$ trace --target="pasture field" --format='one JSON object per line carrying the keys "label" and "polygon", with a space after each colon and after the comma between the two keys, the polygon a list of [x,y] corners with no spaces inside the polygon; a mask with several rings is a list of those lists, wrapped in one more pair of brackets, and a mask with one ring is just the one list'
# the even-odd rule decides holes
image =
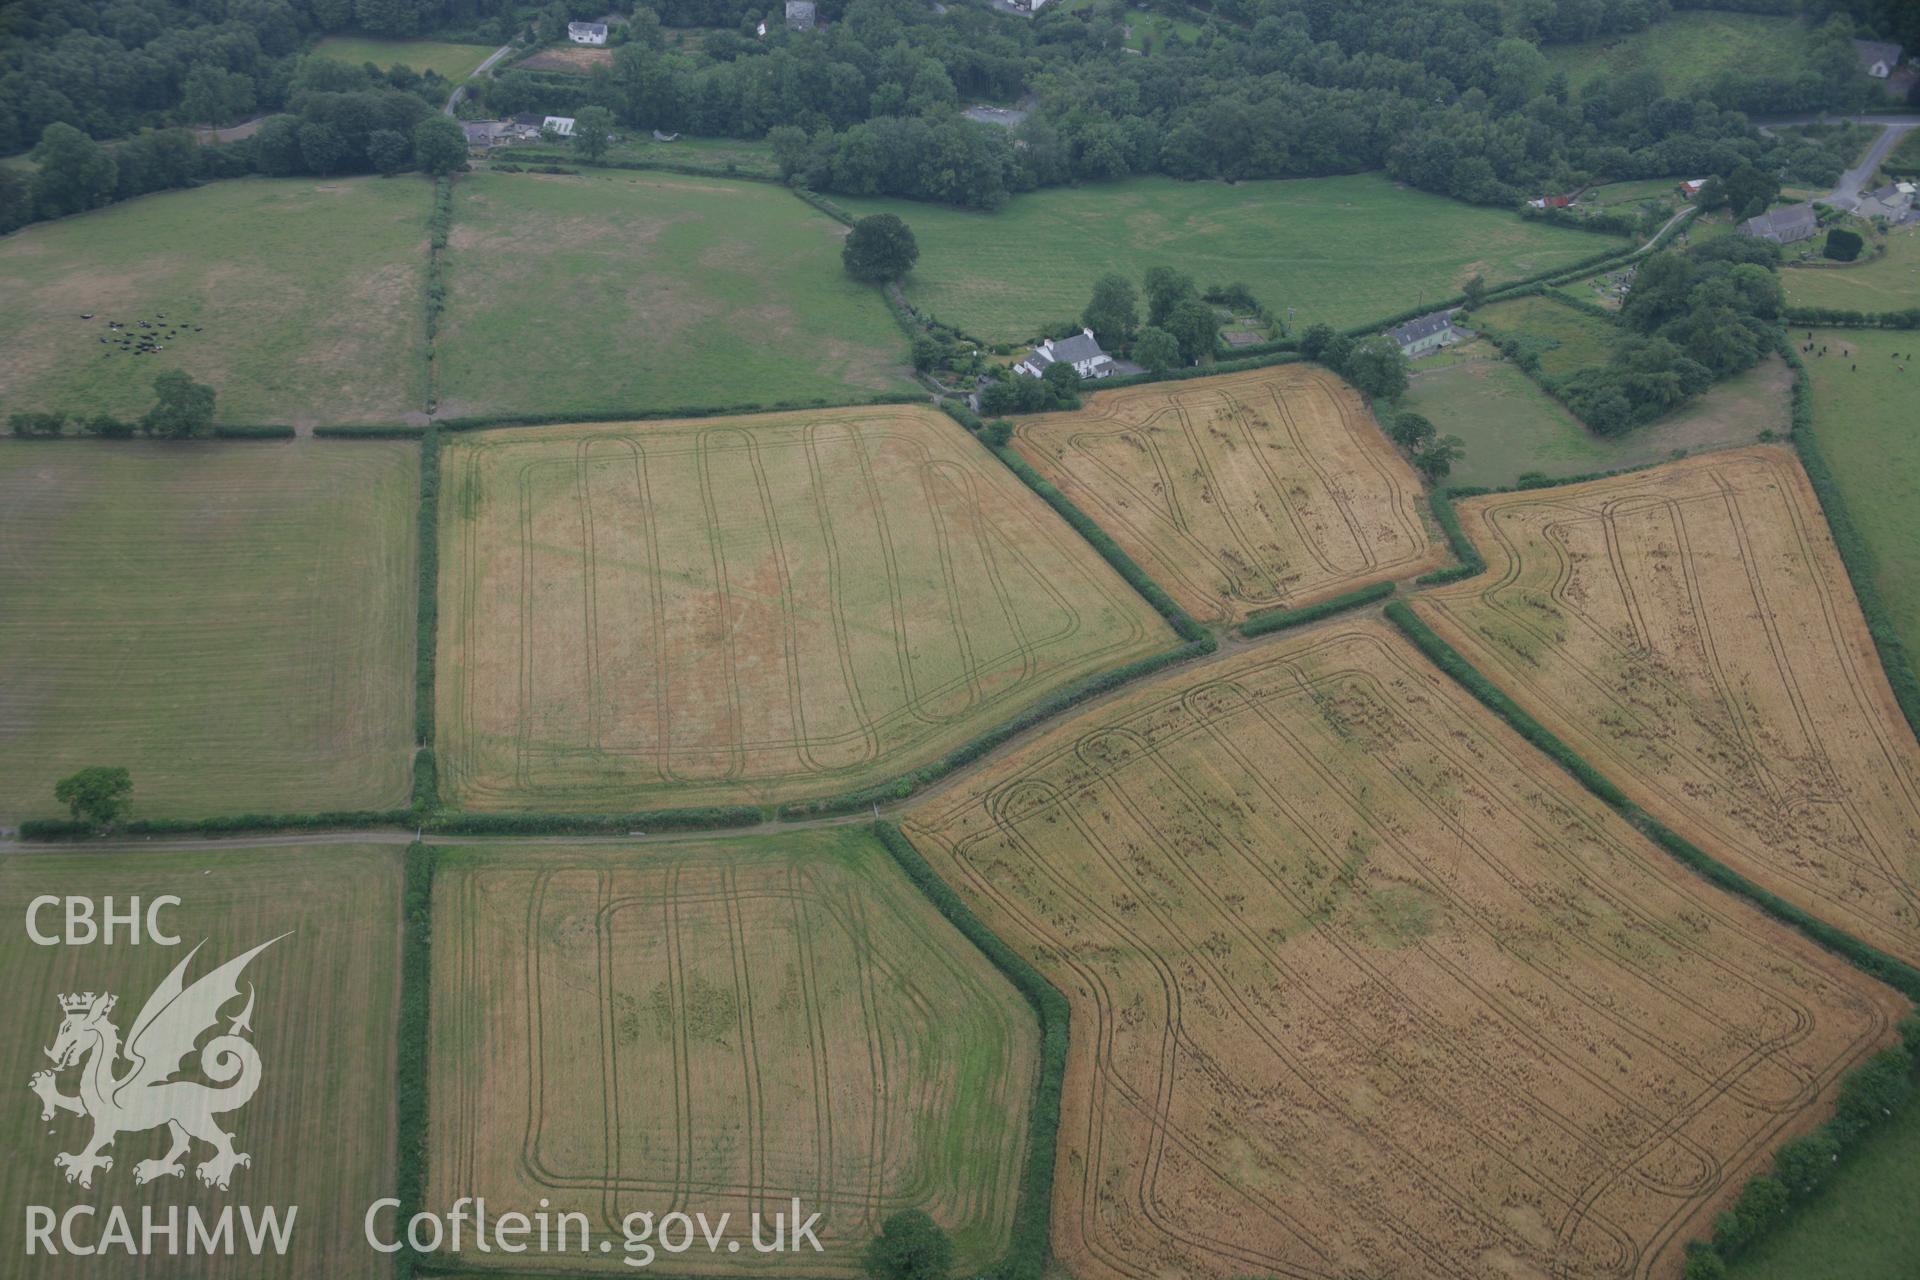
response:
{"label": "pasture field", "polygon": [[430,40],[400,40],[338,35],[330,35],[321,39],[313,50],[313,55],[358,66],[370,62],[384,71],[400,64],[419,72],[434,71],[456,84],[468,78],[493,51],[494,46],[450,43]]}
{"label": "pasture field", "polygon": [[1406,576],[1436,565],[1443,552],[1428,536],[1418,505],[1419,480],[1369,417],[1359,393],[1316,365],[1277,366],[1211,378],[1094,392],[1081,411],[1035,416],[1017,424],[1017,450],[1088,513],[1193,616],[1210,621],[1237,621],[1258,610],[1303,604],[1375,581]]}
{"label": "pasture field", "polygon": [[1897,311],[1920,306],[1920,225],[1910,224],[1890,230],[1884,238],[1885,254],[1844,266],[1805,267],[1780,272],[1790,305],[1874,312]]}
{"label": "pasture field", "polygon": [[134,777],[133,817],[182,817],[404,806],[411,781],[418,447],[402,443],[175,444],[6,441],[0,452],[0,759],[0,820],[62,815],[51,791],[56,780],[85,766],[125,766]]}
{"label": "pasture field", "polygon": [[1632,72],[1653,71],[1660,76],[1665,93],[1682,97],[1691,90],[1708,88],[1723,73],[1731,72],[1750,77],[1790,78],[1810,67],[1806,49],[1807,33],[1796,18],[1742,13],[1687,11],[1677,13],[1641,31],[1579,43],[1541,46],[1550,72],[1563,72],[1576,89],[1597,75],[1616,77]]}
{"label": "pasture field", "polygon": [[1629,468],[1672,459],[1676,450],[1694,452],[1754,443],[1765,430],[1784,435],[1789,427],[1790,369],[1775,355],[1753,369],[1722,382],[1665,417],[1617,437],[1597,437],[1512,363],[1503,359],[1485,342],[1468,342],[1446,356],[1415,362],[1403,407],[1427,416],[1441,433],[1461,436],[1467,453],[1448,479],[1455,485],[1509,487],[1529,472],[1556,478]]}
{"label": "pasture field", "polygon": [[[1818,446],[1833,472],[1850,515],[1872,555],[1873,576],[1909,655],[1920,661],[1920,525],[1914,520],[1914,495],[1920,492],[1920,436],[1913,424],[1913,407],[1920,377],[1920,333],[1861,330],[1813,330],[1816,351],[1825,346],[1828,355],[1802,354],[1812,383]],[[1806,329],[1793,329],[1790,336],[1804,343]]]}
{"label": "pasture field", "polygon": [[[972,1275],[1007,1250],[1039,1062],[1038,1023],[1022,996],[917,891],[867,830],[850,827],[782,835],[635,846],[499,846],[448,851],[436,876],[429,1203],[442,1210],[462,1195],[486,1196],[489,1206],[533,1212],[537,1200],[586,1215],[596,1235],[613,1233],[632,1211],[731,1213],[742,1236],[752,1211],[786,1212],[793,1197],[822,1217],[823,1255],[797,1263],[807,1275],[858,1275],[860,1251],[892,1211],[923,1208],[954,1235],[956,1265]],[[763,1272],[770,1261],[743,1248],[736,1258],[697,1250],[671,1259],[675,1275]],[[617,1250],[596,1265],[624,1273]]]}
{"label": "pasture field", "polygon": [[1682,1248],[1786,1137],[1824,1118],[1838,1076],[1887,1042],[1906,1001],[1742,902],[1713,890],[1618,819],[1377,621],[1343,619],[1136,689],[1066,723],[911,812],[905,831],[970,905],[1065,990],[1074,1007],[1054,1197],[1054,1256],[1077,1276],[1664,1276],[1677,1274]]}
{"label": "pasture field", "polygon": [[1798,1209],[1783,1227],[1765,1236],[1728,1268],[1728,1280],[1901,1280],[1911,1275],[1914,1258],[1920,1255],[1920,1113],[1920,1107],[1909,1105],[1899,1116],[1863,1140],[1834,1173],[1819,1195]]}
{"label": "pasture field", "polygon": [[[223,423],[329,423],[396,420],[423,407],[425,393],[423,289],[431,186],[424,178],[238,179],[149,196],[20,230],[0,244],[0,404],[0,417],[15,410],[57,410],[135,418],[153,404],[152,379],[164,370],[180,369],[217,390],[216,421]],[[118,345],[108,321],[158,323],[179,335],[157,353],[138,356]]]}
{"label": "pasture field", "polygon": [[[1,1137],[10,1156],[0,1167],[0,1198],[10,1207],[94,1204],[103,1215],[77,1225],[88,1240],[104,1229],[106,1205],[122,1205],[139,1240],[142,1206],[179,1209],[181,1258],[140,1266],[120,1254],[26,1258],[16,1218],[5,1275],[48,1280],[116,1274],[188,1275],[218,1280],[384,1275],[386,1264],[364,1242],[361,1217],[372,1200],[392,1194],[395,1158],[393,1130],[402,883],[400,847],[330,843],[296,847],[11,853],[0,861],[0,907],[9,922],[0,949],[6,980],[0,1006],[17,1045],[6,1061],[12,1098]],[[119,1001],[107,1020],[127,1039],[155,988],[199,945],[182,979],[188,984],[276,937],[241,973],[240,996],[221,1005],[221,1033],[242,1010],[247,990],[255,992],[249,1039],[261,1059],[258,1091],[244,1107],[214,1117],[251,1164],[233,1169],[228,1191],[202,1185],[196,1170],[214,1149],[196,1140],[179,1175],[136,1184],[136,1165],[165,1157],[169,1144],[165,1128],[122,1131],[107,1150],[113,1167],[95,1171],[87,1191],[67,1182],[54,1156],[84,1149],[91,1121],[61,1111],[47,1121],[27,1088],[28,1076],[51,1065],[40,1050],[55,1043],[63,993],[109,991]],[[40,895],[113,897],[117,911],[135,894],[145,903],[164,893],[182,899],[160,917],[181,945],[39,946],[24,931],[27,904]],[[187,1205],[212,1221],[229,1205],[299,1207],[286,1255],[184,1256]],[[74,1097],[91,1058],[55,1076],[59,1094]],[[187,1057],[181,1079],[205,1081],[196,1054]],[[40,928],[60,932],[60,908],[42,911]]]}
{"label": "pasture field", "polygon": [[455,187],[452,240],[445,256],[448,302],[436,346],[440,413],[456,416],[524,412],[580,414],[821,399],[838,401],[909,389],[906,343],[876,290],[846,276],[838,255],[845,228],[775,185],[619,171],[580,176],[473,174]]}
{"label": "pasture field", "polygon": [[1536,345],[1540,352],[1540,369],[1549,376],[1563,376],[1584,368],[1607,364],[1612,357],[1620,332],[1604,320],[1546,296],[1528,295],[1485,305],[1471,313],[1466,320],[1468,327],[1519,337]]}
{"label": "pasture field", "polygon": [[1074,680],[1172,645],[1172,631],[1051,509],[950,420],[926,407],[882,406],[734,418],[518,429],[461,436],[445,452],[441,524],[440,775],[448,794],[470,808],[633,809],[663,805],[776,801],[848,790],[922,764]]}
{"label": "pasture field", "polygon": [[1319,321],[1341,328],[1372,321],[1454,293],[1475,273],[1494,285],[1580,260],[1623,241],[1589,232],[1562,228],[1400,187],[1380,174],[1229,184],[1142,178],[1025,193],[994,214],[895,200],[835,198],[854,213],[896,212],[912,227],[922,253],[905,286],[909,300],[988,342],[1021,341],[1085,309],[1095,280],[1132,262],[1135,281],[1153,264],[1190,272],[1201,286],[1242,282],[1277,316],[1291,316],[1296,331]]}
{"label": "pasture field", "polygon": [[[769,145],[763,140],[681,137],[667,143],[656,140],[647,134],[623,135],[608,146],[607,161],[617,163],[663,163],[698,166],[718,178],[736,175],[778,178],[779,170]],[[563,144],[526,143],[493,154],[492,160],[519,163],[548,162],[572,166],[577,161]]]}
{"label": "pasture field", "polygon": [[1792,453],[1779,446],[1755,446],[1574,486],[1467,500],[1458,506],[1463,526],[1489,561],[1488,572],[1416,598],[1419,614],[1519,703],[1654,816],[1754,882],[1911,964],[1920,956],[1920,753],[1891,693],[1812,490]]}

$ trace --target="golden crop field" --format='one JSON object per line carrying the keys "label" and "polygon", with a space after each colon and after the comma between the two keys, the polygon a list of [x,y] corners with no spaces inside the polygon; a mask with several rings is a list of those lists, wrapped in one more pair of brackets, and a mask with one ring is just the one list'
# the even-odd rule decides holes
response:
{"label": "golden crop field", "polygon": [[[331,843],[172,851],[155,849],[13,852],[0,861],[0,911],[9,923],[0,947],[0,1012],[18,1044],[0,1173],[0,1199],[17,1216],[22,1205],[95,1205],[101,1216],[78,1227],[83,1240],[102,1231],[107,1206],[124,1206],[138,1234],[142,1207],[180,1211],[182,1252],[189,1206],[212,1221],[226,1207],[297,1208],[286,1254],[161,1257],[130,1267],[124,1254],[25,1258],[18,1216],[9,1226],[9,1256],[0,1273],[46,1280],[109,1274],[240,1280],[383,1275],[389,1261],[368,1251],[361,1216],[374,1199],[393,1194],[396,1025],[401,945],[402,847]],[[218,1030],[225,1033],[253,991],[249,1040],[259,1055],[258,1090],[242,1107],[213,1116],[247,1164],[232,1169],[226,1191],[202,1184],[198,1172],[215,1150],[197,1138],[181,1161],[181,1173],[137,1183],[140,1164],[169,1154],[168,1129],[123,1130],[106,1150],[112,1167],[94,1171],[86,1191],[67,1181],[54,1156],[84,1150],[92,1122],[61,1111],[43,1121],[41,1104],[27,1092],[29,1074],[50,1066],[40,1049],[55,1044],[64,993],[109,991],[119,1000],[108,1019],[127,1048],[147,999],[198,944],[183,979],[186,984],[277,937],[242,970],[239,996],[223,1004]],[[167,893],[183,900],[159,918],[180,944],[35,946],[23,927],[28,902],[39,895],[113,897],[117,909]],[[98,1052],[55,1077],[58,1093],[74,1097]],[[175,1079],[199,1080],[201,1058],[189,1055]],[[58,931],[61,909],[43,910],[38,927]],[[114,1078],[132,1074],[130,1062],[113,1065]]]}
{"label": "golden crop field", "polygon": [[1786,1137],[1826,1117],[1837,1077],[1887,1042],[1906,1001],[1748,905],[1713,889],[1628,827],[1377,621],[1314,628],[1155,683],[1073,719],[914,810],[904,830],[983,918],[1063,988],[1074,1007],[1052,1218],[1055,1257],[1082,1280],[1172,1275],[1672,1277],[1683,1249]]}
{"label": "golden crop field", "polygon": [[1758,445],[1565,488],[1488,496],[1461,503],[1462,524],[1489,561],[1489,572],[1415,599],[1421,616],[1525,708],[1659,819],[1744,875],[1827,921],[1909,962],[1920,961],[1920,755],[1891,693],[1815,496],[1795,458],[1783,447]]}
{"label": "golden crop field", "polygon": [[1092,516],[1196,618],[1234,622],[1257,610],[1305,604],[1368,583],[1421,572],[1440,559],[1416,507],[1421,484],[1372,420],[1358,393],[1326,370],[1300,363],[1194,380],[1093,393],[1082,411],[1033,417],[1017,424],[1018,451]]}
{"label": "golden crop field", "polygon": [[[497,1209],[581,1211],[604,1237],[631,1212],[731,1214],[743,1234],[751,1211],[786,1212],[793,1197],[821,1217],[822,1255],[797,1258],[806,1274],[857,1274],[858,1252],[892,1211],[923,1208],[952,1233],[959,1267],[985,1267],[1007,1249],[1038,1061],[1038,1025],[1023,997],[914,889],[869,832],[848,827],[779,836],[626,847],[493,846],[447,852],[435,880],[431,1203],[443,1209],[461,1195],[485,1196]],[[772,1262],[744,1249],[737,1255],[694,1252],[670,1258],[675,1274],[763,1272]],[[566,1264],[624,1266],[594,1250]]]}
{"label": "golden crop field", "polygon": [[871,407],[691,421],[502,430],[458,438],[446,449],[442,536],[439,716],[441,776],[450,797],[472,808],[635,809],[652,805],[773,800],[838,791],[921,764],[1075,679],[1172,644],[1171,631],[1073,531],[957,425],[924,407]]}

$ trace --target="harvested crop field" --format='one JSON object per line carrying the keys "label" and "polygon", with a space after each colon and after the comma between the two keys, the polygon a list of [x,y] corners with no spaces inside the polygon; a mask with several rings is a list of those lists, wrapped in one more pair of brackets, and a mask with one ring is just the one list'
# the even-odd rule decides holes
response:
{"label": "harvested crop field", "polygon": [[1745,876],[1821,918],[1909,962],[1920,961],[1920,752],[1892,696],[1811,487],[1791,452],[1761,445],[1562,489],[1490,496],[1461,503],[1461,521],[1490,564],[1488,573],[1416,598],[1419,613],[1498,685],[1653,815]]}
{"label": "harvested crop field", "polygon": [[[923,1208],[954,1235],[956,1265],[973,1275],[1007,1250],[1040,1049],[1034,1013],[998,971],[936,912],[865,829],[845,828],[758,838],[621,846],[459,849],[445,853],[435,884],[431,1205],[443,1209],[462,1195],[485,1196],[494,1211],[580,1211],[617,1252],[554,1261],[620,1271],[619,1224],[632,1211],[730,1213],[741,1236],[753,1211],[786,1212],[793,1197],[821,1218],[822,1255],[794,1261],[808,1276],[858,1273],[858,1252],[892,1211]],[[775,1264],[743,1247],[736,1256],[699,1251],[666,1258],[675,1274],[756,1274]]]}
{"label": "harvested crop field", "polygon": [[1021,421],[1014,437],[1021,453],[1106,529],[1196,618],[1229,622],[1261,609],[1298,605],[1367,583],[1420,572],[1440,559],[1417,510],[1420,483],[1369,416],[1357,392],[1317,366],[1284,365],[1211,378],[1094,393],[1084,410]]}
{"label": "harvested crop field", "polygon": [[127,767],[134,781],[132,816],[150,818],[404,806],[411,779],[418,446],[399,442],[173,443],[9,440],[0,445],[0,780],[0,819],[56,816],[55,780],[94,764]]}
{"label": "harvested crop field", "polygon": [[1134,692],[1061,726],[914,813],[905,831],[984,919],[1060,985],[1074,1005],[1054,1202],[1054,1255],[1078,1277],[1289,1275],[1644,1277],[1676,1275],[1682,1247],[1787,1135],[1823,1117],[1836,1077],[1887,1040],[1905,1001],[1743,903],[1718,893],[1639,836],[1375,621],[1317,628]]}
{"label": "harvested crop field", "polygon": [[445,451],[440,608],[440,771],[447,793],[469,808],[632,809],[663,805],[774,801],[846,790],[924,763],[1072,681],[1173,644],[1170,630],[1072,530],[956,424],[925,407],[870,407],[733,418],[520,429],[461,436]]}
{"label": "harvested crop field", "polygon": [[[46,1280],[113,1275],[190,1276],[215,1280],[369,1276],[387,1273],[366,1245],[360,1221],[369,1203],[392,1193],[395,1178],[393,1125],[402,871],[400,848],[329,842],[324,845],[168,850],[11,851],[0,863],[0,908],[9,924],[0,943],[0,1012],[19,1047],[9,1055],[9,1104],[0,1136],[9,1157],[0,1164],[0,1198],[16,1216],[25,1205],[97,1207],[99,1216],[74,1222],[82,1241],[100,1237],[109,1205],[125,1208],[138,1245],[143,1207],[164,1227],[170,1207],[180,1214],[179,1257],[136,1262],[102,1240],[100,1256],[22,1257],[26,1240],[19,1234],[4,1274]],[[138,1016],[171,970],[201,946],[183,976],[187,984],[276,937],[242,970],[239,996],[221,1004],[223,1033],[255,991],[249,1040],[261,1058],[258,1091],[243,1108],[215,1115],[249,1164],[233,1169],[225,1192],[202,1184],[197,1171],[215,1150],[197,1139],[182,1159],[182,1173],[136,1183],[139,1164],[168,1154],[167,1129],[125,1129],[106,1150],[112,1167],[95,1171],[87,1191],[67,1181],[54,1156],[84,1150],[91,1124],[63,1111],[46,1120],[27,1087],[28,1075],[50,1065],[40,1049],[55,1042],[65,993],[107,990],[119,1001],[106,1020],[129,1042]],[[131,896],[145,903],[168,893],[182,900],[158,918],[180,945],[79,945],[35,946],[23,926],[28,903],[41,895],[89,897],[124,911]],[[297,1211],[285,1255],[185,1256],[189,1206],[212,1224],[226,1207]],[[90,1059],[55,1076],[56,1091],[71,1098]],[[40,912],[40,929],[61,931],[58,905]],[[186,1057],[180,1079],[202,1080],[195,1054]],[[115,1065],[115,1078],[132,1073],[129,1060]],[[155,1235],[154,1254],[164,1254],[168,1240]]]}

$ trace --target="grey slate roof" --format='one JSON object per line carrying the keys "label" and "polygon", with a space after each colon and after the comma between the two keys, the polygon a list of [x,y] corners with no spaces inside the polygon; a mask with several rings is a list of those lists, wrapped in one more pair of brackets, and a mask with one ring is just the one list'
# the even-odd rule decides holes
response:
{"label": "grey slate roof", "polygon": [[813,0],[785,0],[785,20],[788,27],[798,30],[812,29],[816,24],[816,6]]}
{"label": "grey slate roof", "polygon": [[1784,244],[1811,237],[1817,231],[1817,219],[1811,203],[1801,203],[1771,210],[1741,223],[1741,230],[1744,234]]}
{"label": "grey slate roof", "polygon": [[608,27],[605,23],[591,22],[575,22],[568,23],[569,36],[583,35],[604,38],[608,35]]}
{"label": "grey slate roof", "polygon": [[1056,340],[1053,345],[1053,359],[1073,363],[1089,360],[1106,354],[1095,339],[1087,337],[1083,334],[1077,334],[1069,338]]}
{"label": "grey slate roof", "polygon": [[1854,39],[1852,43],[1863,70],[1869,69],[1876,63],[1884,62],[1890,69],[1899,62],[1903,49],[1899,43]]}
{"label": "grey slate roof", "polygon": [[1389,335],[1398,345],[1405,346],[1448,329],[1452,326],[1452,311],[1443,311],[1416,318],[1389,330]]}

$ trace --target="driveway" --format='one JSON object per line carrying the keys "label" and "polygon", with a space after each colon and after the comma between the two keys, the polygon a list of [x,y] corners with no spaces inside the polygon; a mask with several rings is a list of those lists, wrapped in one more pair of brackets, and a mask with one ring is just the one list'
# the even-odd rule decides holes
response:
{"label": "driveway", "polygon": [[468,82],[485,74],[500,60],[512,52],[515,46],[511,42],[496,50],[485,59],[467,79],[453,89],[443,109],[444,115],[453,116],[457,104],[465,94]]}

